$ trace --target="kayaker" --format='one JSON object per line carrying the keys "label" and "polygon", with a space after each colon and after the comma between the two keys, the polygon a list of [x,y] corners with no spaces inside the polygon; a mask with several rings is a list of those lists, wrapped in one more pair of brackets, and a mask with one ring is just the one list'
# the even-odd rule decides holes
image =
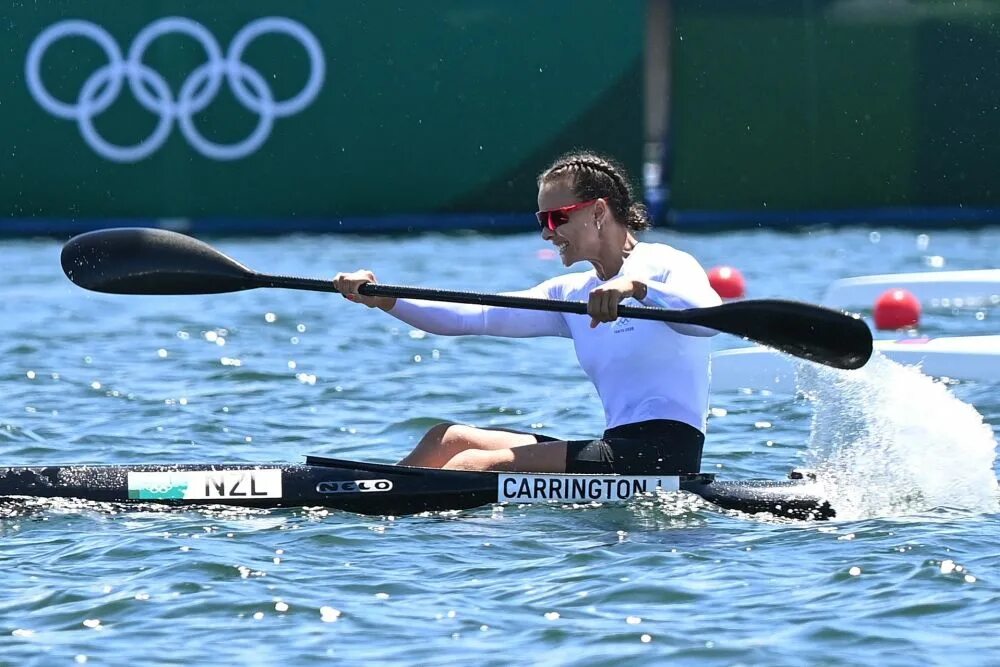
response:
{"label": "kayaker", "polygon": [[514,295],[589,303],[587,315],[365,296],[358,294],[360,285],[378,282],[370,269],[337,274],[333,282],[346,299],[383,310],[415,328],[438,335],[489,335],[509,337],[557,336],[573,339],[579,362],[595,386],[604,408],[606,429],[602,437],[591,440],[563,440],[541,434],[445,423],[432,427],[400,464],[475,470],[634,474],[699,472],[705,433],[710,381],[710,337],[717,332],[697,326],[618,318],[618,303],[676,309],[714,306],[721,303],[699,262],[689,254],[664,244],[639,242],[634,234],[651,226],[644,204],[636,200],[625,170],[612,159],[590,152],[574,152],[560,157],[538,176],[538,219],[543,239],[555,245],[565,266],[589,261],[592,270],[561,275]]}

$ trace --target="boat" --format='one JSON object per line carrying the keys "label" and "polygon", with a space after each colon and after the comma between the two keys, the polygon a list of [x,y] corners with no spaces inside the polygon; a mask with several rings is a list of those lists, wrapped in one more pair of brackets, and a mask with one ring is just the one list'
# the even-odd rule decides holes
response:
{"label": "boat", "polygon": [[[795,472],[786,480],[717,481],[713,474],[657,475],[597,475],[448,470],[353,461],[309,456],[303,465],[286,463],[73,465],[0,467],[0,498],[71,498],[108,503],[161,503],[178,506],[214,504],[264,508],[295,507],[328,507],[367,515],[401,515],[474,508],[497,503],[597,503],[625,501],[644,493],[687,491],[725,509],[797,519],[828,519],[836,514],[813,476]],[[257,273],[199,240],[165,229],[105,229],[76,236],[64,245],[61,257],[62,269],[75,284],[93,291],[117,294],[216,294],[272,287],[335,293],[332,281]],[[872,334],[860,317],[804,303],[780,300],[749,300],[711,307],[680,310],[622,306],[618,313],[624,316],[705,326],[769,345],[792,355],[844,370],[862,368],[872,354]],[[586,303],[366,283],[361,294],[586,314]]]}
{"label": "boat", "polygon": [[[896,340],[876,340],[873,349],[892,360],[905,365],[919,366],[922,372],[933,377],[945,377],[956,380],[990,382],[1000,376],[1000,335],[904,338]],[[788,393],[795,392],[795,363],[787,357],[761,345],[715,351],[712,356],[712,391],[735,391],[741,389],[763,389]]]}
{"label": "boat", "polygon": [[645,494],[682,491],[692,493],[721,508],[752,514],[766,514],[790,519],[813,520],[831,519],[835,513],[812,474],[795,471],[785,480],[718,481],[712,473],[637,476],[448,470],[354,461],[308,455],[304,464],[287,463],[71,465],[0,467],[0,497],[9,502],[24,498],[66,498],[134,506],[151,503],[173,506],[202,506],[217,505],[259,508],[326,507],[366,515],[402,515],[475,508],[498,503],[521,504],[544,503],[567,504],[621,502]]}
{"label": "boat", "polygon": [[1000,304],[1000,269],[925,272],[870,275],[841,279],[829,284],[821,303],[832,308],[870,308],[882,293],[890,289],[905,289],[913,293],[925,308],[973,307],[994,306]]}

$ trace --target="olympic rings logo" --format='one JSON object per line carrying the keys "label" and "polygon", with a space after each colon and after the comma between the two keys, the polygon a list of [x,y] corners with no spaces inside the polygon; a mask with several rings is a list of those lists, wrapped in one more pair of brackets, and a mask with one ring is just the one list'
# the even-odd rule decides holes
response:
{"label": "olympic rings logo", "polygon": [[[317,38],[302,24],[284,17],[264,17],[250,22],[237,33],[225,55],[211,32],[198,22],[184,17],[164,17],[146,26],[136,37],[124,58],[117,42],[104,28],[91,22],[73,19],[55,23],[38,35],[29,48],[25,68],[26,81],[30,92],[40,106],[56,117],[77,121],[83,139],[94,151],[108,160],[124,163],[138,162],[155,153],[169,137],[175,120],[190,145],[206,158],[223,161],[241,159],[257,151],[269,137],[275,119],[294,115],[311,104],[323,86],[325,71],[324,54]],[[265,33],[283,33],[298,41],[306,50],[310,63],[309,77],[302,90],[288,100],[276,100],[266,80],[259,72],[242,61],[243,53],[253,41]],[[74,104],[66,103],[52,96],[41,81],[41,63],[48,48],[55,42],[70,36],[88,37],[103,50],[109,61],[86,79]],[[195,126],[193,118],[214,100],[225,80],[242,106],[260,117],[247,139],[231,144],[214,143],[205,138]],[[100,135],[94,125],[94,118],[105,111],[116,101],[126,81],[139,104],[159,117],[159,122],[147,138],[129,147],[113,144]],[[143,62],[145,52],[154,40],[172,33],[190,36],[201,44],[207,60],[192,71],[183,82],[176,98],[163,76]]]}

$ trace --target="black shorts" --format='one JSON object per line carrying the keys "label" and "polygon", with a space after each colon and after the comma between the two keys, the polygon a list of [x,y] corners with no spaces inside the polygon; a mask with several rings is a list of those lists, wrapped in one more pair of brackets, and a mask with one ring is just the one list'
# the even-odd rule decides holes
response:
{"label": "black shorts", "polygon": [[[672,420],[650,420],[619,426],[606,430],[602,438],[593,440],[566,441],[567,449],[566,472],[582,474],[626,474],[631,475],[696,473],[700,471],[702,451],[705,437],[701,431],[689,424]],[[538,442],[550,442],[558,439],[542,435],[536,435]]]}

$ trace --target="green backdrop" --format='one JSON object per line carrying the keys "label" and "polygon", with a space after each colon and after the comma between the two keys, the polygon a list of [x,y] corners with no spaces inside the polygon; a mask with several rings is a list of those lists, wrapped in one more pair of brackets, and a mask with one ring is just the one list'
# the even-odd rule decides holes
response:
{"label": "green backdrop", "polygon": [[[264,0],[234,2],[93,0],[86,2],[36,1],[10,4],[0,28],[0,205],[9,222],[16,218],[337,218],[341,216],[533,211],[536,173],[562,151],[581,146],[613,153],[640,176],[642,148],[642,44],[644,3],[632,0],[610,4],[596,0],[438,0],[434,2],[315,0],[289,3]],[[119,45],[124,63],[142,30],[171,15],[195,20],[216,40],[223,60],[241,29],[260,17],[276,16],[294,20],[314,36],[320,47],[326,76],[316,96],[302,110],[274,119],[264,142],[247,156],[226,161],[205,156],[185,135],[180,124],[186,115],[199,135],[216,144],[236,144],[255,132],[261,117],[224,82],[211,92],[205,47],[192,35],[174,31],[151,40],[134,69],[140,97],[129,88],[127,63],[117,72],[121,90],[112,90],[116,76],[103,68],[110,60],[94,37],[70,36],[51,42],[40,57],[39,78],[50,95],[78,115],[67,119],[47,111],[26,81],[26,63],[34,41],[52,26],[73,18],[97,25]],[[293,99],[309,81],[313,67],[303,42],[273,29],[250,40],[231,68],[253,99],[266,98],[265,85],[276,101]],[[170,115],[165,142],[142,159],[124,163],[101,155],[86,139],[79,116],[106,140],[123,146],[141,143]],[[90,120],[86,111],[113,100]]]}
{"label": "green backdrop", "polygon": [[672,127],[672,206],[679,210],[759,211],[883,207],[996,206],[1000,201],[997,182],[1000,142],[1000,1],[918,0],[895,2],[850,0],[780,1],[678,0],[674,3]]}

